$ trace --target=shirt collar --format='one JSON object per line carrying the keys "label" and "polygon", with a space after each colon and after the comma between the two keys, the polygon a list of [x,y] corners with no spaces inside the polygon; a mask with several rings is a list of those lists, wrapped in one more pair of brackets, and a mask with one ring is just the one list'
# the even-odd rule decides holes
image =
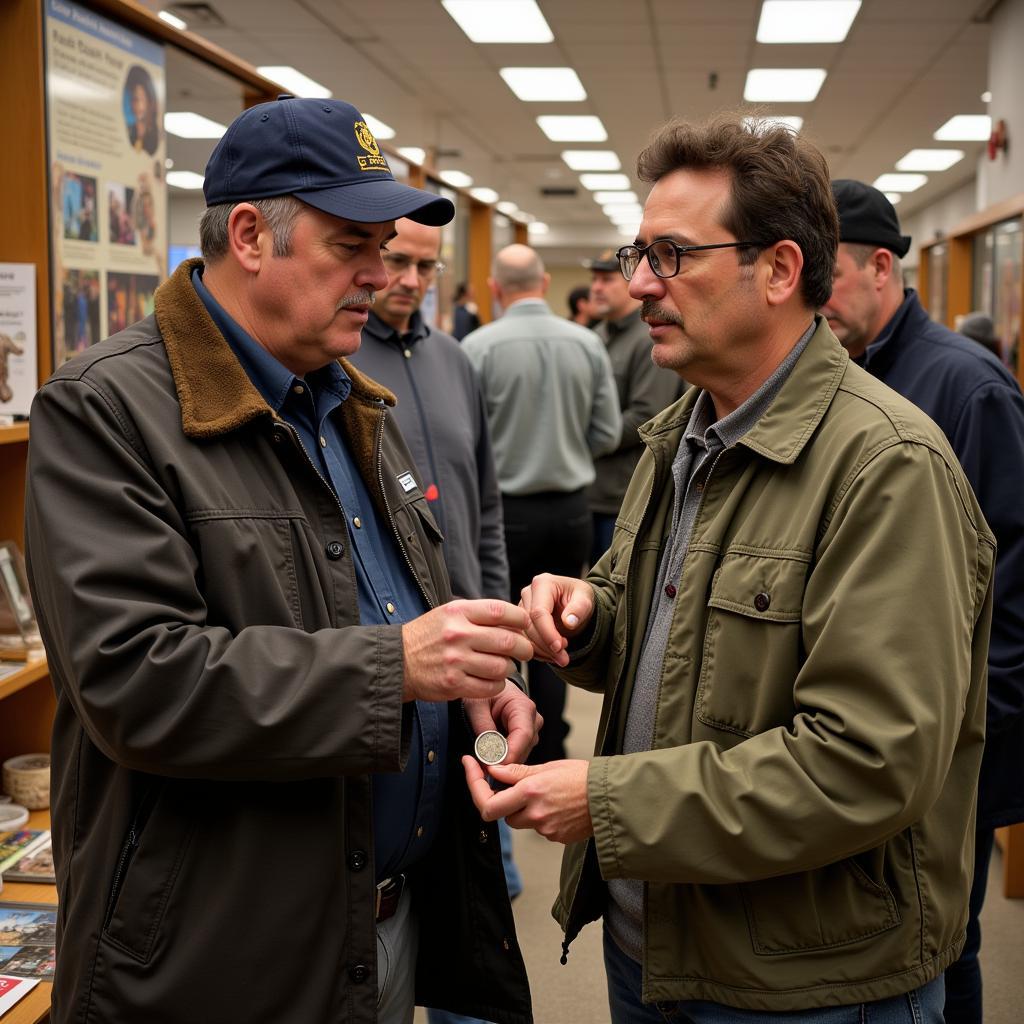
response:
{"label": "shirt collar", "polygon": [[419,310],[414,311],[410,318],[408,330],[403,334],[385,321],[376,312],[371,309],[367,323],[363,329],[366,334],[379,341],[396,341],[406,344],[415,344],[429,336],[430,328],[425,322]]}
{"label": "shirt collar", "polygon": [[[252,383],[270,407],[278,414],[298,379],[237,323],[212,295],[202,280],[202,267],[197,267],[192,270],[191,280],[194,288]],[[310,386],[326,389],[336,394],[343,402],[351,391],[351,381],[338,362],[332,361],[325,366],[307,375]]]}
{"label": "shirt collar", "polygon": [[624,317],[615,320],[609,319],[605,322],[610,336],[614,336],[639,322],[642,307],[638,307]]}

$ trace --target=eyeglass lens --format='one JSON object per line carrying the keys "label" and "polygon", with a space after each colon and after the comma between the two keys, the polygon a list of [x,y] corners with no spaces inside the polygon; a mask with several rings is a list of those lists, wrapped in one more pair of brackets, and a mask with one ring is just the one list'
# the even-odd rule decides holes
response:
{"label": "eyeglass lens", "polygon": [[[396,274],[404,274],[413,263],[411,258],[402,254],[394,253],[384,253],[383,258],[386,265]],[[436,274],[439,269],[437,261],[420,261],[415,263],[417,274],[424,279],[428,279]]]}

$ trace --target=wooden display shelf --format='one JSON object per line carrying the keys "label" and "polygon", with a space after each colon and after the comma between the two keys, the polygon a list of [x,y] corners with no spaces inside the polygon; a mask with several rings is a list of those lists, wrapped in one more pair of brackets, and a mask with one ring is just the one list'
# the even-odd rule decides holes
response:
{"label": "wooden display shelf", "polygon": [[0,444],[22,443],[27,441],[29,436],[29,426],[28,422],[21,422],[6,426],[0,426]]}
{"label": "wooden display shelf", "polygon": [[[52,982],[41,981],[30,993],[5,1014],[0,1015],[0,1024],[37,1024],[48,1019],[51,1000]],[[8,902],[40,903],[57,905],[57,891],[55,886],[36,883],[5,883],[0,900]],[[27,827],[38,829],[50,829],[50,815],[48,810],[31,812]]]}
{"label": "wooden display shelf", "polygon": [[[13,673],[0,678],[0,701],[27,686],[48,676],[48,667],[45,657],[26,662],[24,666]],[[0,665],[8,667],[17,663],[7,662],[0,662]]]}

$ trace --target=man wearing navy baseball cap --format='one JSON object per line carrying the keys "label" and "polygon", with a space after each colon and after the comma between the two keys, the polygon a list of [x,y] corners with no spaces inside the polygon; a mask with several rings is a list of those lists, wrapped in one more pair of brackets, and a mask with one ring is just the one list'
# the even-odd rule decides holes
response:
{"label": "man wearing navy baseball cap", "polygon": [[880,191],[857,180],[838,180],[831,183],[839,211],[840,243],[832,295],[822,311],[836,335],[860,365],[925,411],[942,428],[958,458],[998,543],[994,607],[988,663],[987,735],[979,782],[976,841],[966,943],[959,959],[946,972],[945,1024],[982,1024],[982,984],[978,953],[981,941],[979,915],[984,900],[994,828],[1024,820],[1024,787],[1021,782],[1024,741],[1024,507],[1019,499],[1019,481],[1024,475],[1024,399],[1014,378],[998,358],[978,344],[929,319],[914,290],[904,287],[900,260],[909,251],[911,239],[902,235],[894,207]]}
{"label": "man wearing navy baseball cap", "polygon": [[52,1020],[293,1022],[338,1021],[410,1024],[415,1001],[508,1024],[530,1024],[530,997],[503,876],[496,826],[482,823],[465,788],[459,758],[485,728],[507,735],[510,761],[522,761],[536,742],[538,722],[533,703],[510,681],[514,660],[532,656],[525,611],[498,600],[451,600],[440,533],[391,412],[394,396],[348,364],[377,291],[389,283],[381,256],[400,217],[439,226],[455,214],[449,200],[396,182],[363,116],[345,102],[284,97],[243,112],[220,140],[207,166],[200,260],[186,261],[156,293],[155,313],[66,364],[40,389],[33,410],[26,530],[31,581],[56,693],[52,827],[61,905]]}

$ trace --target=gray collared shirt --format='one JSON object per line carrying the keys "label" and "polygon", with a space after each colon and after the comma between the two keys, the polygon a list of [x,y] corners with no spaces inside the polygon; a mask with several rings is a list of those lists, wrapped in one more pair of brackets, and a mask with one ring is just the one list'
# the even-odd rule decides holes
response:
{"label": "gray collared shirt", "polygon": [[[675,490],[672,526],[660,564],[657,582],[626,720],[622,754],[651,750],[658,692],[674,609],[677,585],[706,486],[720,453],[734,446],[758,423],[778,394],[814,333],[817,321],[813,321],[790,352],[764,383],[734,411],[715,422],[715,409],[710,393],[702,390],[696,401],[672,466]],[[606,920],[609,932],[624,952],[642,962],[643,884],[640,880],[617,879],[608,881],[609,899]]]}

